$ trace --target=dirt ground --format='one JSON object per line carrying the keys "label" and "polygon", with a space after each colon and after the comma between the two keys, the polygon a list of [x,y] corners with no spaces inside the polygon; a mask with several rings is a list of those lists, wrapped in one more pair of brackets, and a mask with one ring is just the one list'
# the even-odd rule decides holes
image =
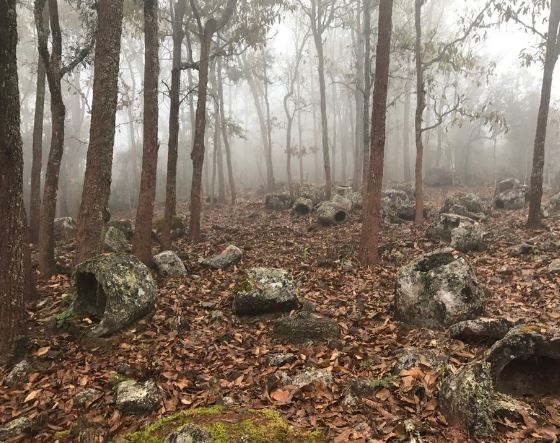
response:
{"label": "dirt ground", "polygon": [[[410,223],[382,227],[382,264],[371,268],[362,267],[355,261],[360,230],[359,214],[354,214],[348,223],[339,227],[317,227],[313,218],[293,218],[290,213],[265,211],[261,201],[243,201],[238,206],[205,210],[202,242],[194,246],[181,239],[174,245],[189,271],[185,277],[158,279],[159,293],[156,311],[130,329],[108,339],[85,338],[76,325],[66,324],[59,316],[71,303],[71,276],[63,274],[39,282],[38,299],[29,308],[30,343],[27,350],[34,367],[28,383],[18,388],[0,387],[0,419],[2,423],[19,416],[42,416],[38,434],[27,441],[73,441],[64,431],[90,428],[109,442],[165,414],[185,408],[217,404],[226,396],[242,407],[275,407],[296,429],[322,429],[334,442],[407,441],[469,441],[463,433],[449,427],[438,409],[437,395],[442,373],[425,366],[414,376],[390,377],[396,354],[405,346],[423,347],[448,356],[451,371],[484,354],[488,346],[473,346],[448,338],[447,333],[413,328],[395,321],[392,312],[396,270],[416,257],[439,246],[425,237],[425,227],[417,229]],[[499,212],[483,223],[492,237],[487,251],[468,253],[478,277],[490,294],[486,315],[531,319],[557,328],[560,318],[559,276],[545,272],[550,260],[560,257],[560,220],[547,219],[547,229],[532,232],[524,227],[526,210]],[[287,344],[271,336],[271,320],[244,322],[233,317],[231,311],[232,290],[244,277],[244,269],[256,266],[282,267],[290,271],[297,282],[301,297],[314,305],[317,312],[336,319],[342,331],[341,339],[300,345]],[[297,393],[287,401],[278,401],[271,394],[270,379],[278,368],[266,366],[263,358],[270,352],[293,352],[299,359],[280,368],[291,376],[307,368],[325,368],[333,372],[334,382],[331,387],[317,386]],[[148,416],[122,416],[113,406],[113,388],[120,371],[138,380],[155,379],[167,394],[161,409]],[[529,399],[547,420],[540,422],[501,423],[499,441],[554,441],[553,435],[560,433],[560,399],[548,396]],[[220,252],[229,243],[244,249],[245,256],[236,267],[220,272],[199,267],[198,258]],[[343,401],[352,380],[358,377],[387,380],[374,393],[351,411]],[[97,388],[101,394],[85,411],[78,408],[72,398],[85,388]],[[547,247],[525,257],[512,257],[507,249],[528,240]],[[428,204],[436,213],[446,193],[457,190],[429,189]],[[63,263],[71,263],[72,247],[60,245],[58,252]],[[475,189],[480,195],[491,197],[490,189]],[[406,430],[405,421],[414,425],[412,433]]]}

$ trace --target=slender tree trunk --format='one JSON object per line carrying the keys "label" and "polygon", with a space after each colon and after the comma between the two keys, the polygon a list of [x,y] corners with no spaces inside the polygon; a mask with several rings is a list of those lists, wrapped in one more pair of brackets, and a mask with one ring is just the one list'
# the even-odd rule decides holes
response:
{"label": "slender tree trunk", "polygon": [[364,43],[364,89],[363,94],[364,96],[362,117],[363,121],[363,130],[362,128],[363,143],[362,147],[363,151],[363,156],[362,171],[363,177],[362,181],[364,185],[363,188],[365,191],[368,181],[369,166],[370,130],[370,104],[371,74],[371,64],[370,60],[371,56],[371,0],[363,0],[364,26],[363,25]]}
{"label": "slender tree trunk", "polygon": [[354,191],[360,190],[362,186],[363,166],[362,167],[364,149],[363,148],[363,142],[364,138],[363,133],[364,90],[364,36],[362,26],[361,14],[363,9],[361,5],[361,0],[357,0],[356,25],[356,83],[354,91],[355,105],[355,133],[354,156],[353,187]]}
{"label": "slender tree trunk", "polygon": [[144,0],[145,61],[144,72],[144,91],[143,148],[142,169],[134,235],[132,247],[133,253],[142,261],[147,264],[152,262],[151,242],[152,228],[156,187],[158,151],[158,90],[159,62],[158,51],[159,47],[158,28],[158,7],[157,0]]}
{"label": "slender tree trunk", "polygon": [[16,17],[16,0],[2,0],[0,4],[0,104],[0,134],[0,190],[0,218],[2,222],[2,233],[0,237],[0,306],[0,364],[5,364],[12,353],[15,338],[20,333],[24,314],[24,299],[25,279],[24,258],[25,216],[23,200],[23,158],[20,122],[20,109],[16,49],[18,39]]}
{"label": "slender tree trunk", "polygon": [[337,134],[337,119],[338,109],[336,85],[334,82],[335,81],[334,77],[331,77],[331,82],[333,83],[332,90],[333,119],[332,126],[332,140],[331,144],[332,164],[332,184],[336,183],[336,156]]}
{"label": "slender tree trunk", "polygon": [[191,156],[193,163],[193,175],[191,191],[191,212],[189,230],[189,239],[194,242],[200,241],[202,198],[202,174],[205,152],[206,105],[207,99],[208,78],[210,49],[212,41],[212,36],[216,30],[217,23],[215,19],[211,18],[205,23],[203,35],[200,40],[201,50],[199,72],[198,97],[196,111],[194,143]]}
{"label": "slender tree trunk", "polygon": [[222,61],[219,57],[217,64],[217,82],[220,117],[222,136],[224,143],[226,158],[226,162],[228,174],[229,186],[231,197],[231,204],[235,206],[236,200],[236,192],[235,179],[233,171],[232,157],[227,124],[225,113],[225,109],[223,89],[222,66]]}
{"label": "slender tree trunk", "polygon": [[[223,164],[223,156],[220,136],[222,124],[221,121],[221,115],[219,98],[214,100],[214,152],[216,169],[218,182],[218,204],[224,204],[226,199],[225,186],[225,178]],[[213,68],[211,81],[214,93],[217,94],[218,89],[216,72],[217,68],[217,62]]]}
{"label": "slender tree trunk", "polygon": [[264,92],[263,96],[265,105],[266,115],[266,120],[267,154],[266,158],[267,164],[267,174],[269,170],[267,185],[268,184],[269,191],[273,191],[275,188],[274,167],[272,155],[272,125],[270,109],[269,92],[269,81],[267,69],[266,50],[266,46],[263,55],[263,70]]}
{"label": "slender tree trunk", "polygon": [[162,249],[171,249],[171,231],[172,219],[176,212],[177,189],[177,174],[178,144],[180,125],[179,121],[180,101],[180,92],[181,70],[180,71],[182,43],[184,38],[183,21],[186,5],[186,0],[180,0],[176,3],[173,18],[173,50],[170,97],[169,132],[167,165],[166,186],[166,194],[164,218],[161,234]]}
{"label": "slender tree trunk", "polygon": [[553,76],[556,63],[558,58],[559,44],[558,30],[560,22],[560,0],[552,0],[549,21],[549,27],[547,36],[545,61],[540,104],[538,116],[536,134],[534,146],[532,171],[531,176],[529,213],[527,226],[531,228],[538,228],[541,224],[541,209],[543,190],[543,175],[545,159],[545,146]]}
{"label": "slender tree trunk", "polygon": [[378,247],[381,218],[381,199],[383,180],[384,156],[386,136],[386,125],[387,103],[389,72],[392,25],[392,16],[393,0],[381,0],[379,9],[378,40],[376,62],[376,72],[373,96],[373,103],[371,129],[371,144],[367,190],[362,225],[360,248],[360,259],[365,264],[374,264],[378,262]]}
{"label": "slender tree trunk", "polygon": [[123,0],[100,0],[98,6],[98,23],[96,41],[92,112],[89,143],[81,204],[78,217],[76,264],[102,252],[106,225],[108,221],[108,206],[111,188],[112,165],[118,92],[118,82],[123,12]]}
{"label": "slender tree trunk", "polygon": [[[37,78],[35,108],[32,148],[31,184],[30,195],[30,226],[29,237],[31,242],[36,244],[38,242],[41,205],[41,179],[42,161],[43,139],[44,115],[44,110],[46,90],[46,72],[45,65],[40,54],[38,54],[37,67]],[[43,23],[43,27],[48,31],[49,15],[48,6],[45,2],[44,10],[42,15]]]}
{"label": "slender tree trunk", "polygon": [[293,182],[292,171],[292,165],[291,161],[292,157],[292,148],[291,144],[293,120],[295,115],[294,112],[290,111],[288,104],[290,98],[293,92],[293,87],[292,90],[285,96],[283,101],[284,109],[286,116],[287,120],[286,143],[286,168],[288,184],[289,191],[292,196],[294,192]]}
{"label": "slender tree trunk", "polygon": [[411,170],[410,147],[410,119],[411,97],[411,88],[412,82],[411,73],[412,72],[410,55],[407,61],[407,79],[405,89],[405,98],[403,110],[404,114],[403,119],[403,175],[405,183],[411,183]]}
{"label": "slender tree trunk", "polygon": [[425,89],[422,56],[422,37],[421,18],[422,8],[424,0],[415,0],[415,50],[416,70],[417,104],[415,116],[415,139],[417,152],[416,154],[415,177],[415,224],[420,225],[423,221],[423,210],[424,206],[423,195],[423,157],[424,149],[422,135],[423,113],[426,105],[425,100],[426,93]]}
{"label": "slender tree trunk", "polygon": [[42,19],[44,2],[37,2],[35,14],[36,24],[38,28],[38,46],[42,59],[45,64],[51,99],[51,116],[52,122],[51,143],[47,165],[40,218],[38,257],[40,271],[46,278],[55,272],[54,241],[54,235],[53,231],[56,212],[60,170],[64,147],[65,106],[63,101],[61,87],[62,71],[62,40],[59,20],[57,0],[49,0],[49,12],[52,37],[52,53],[49,58],[47,46],[48,39]]}
{"label": "slender tree trunk", "polygon": [[[313,31],[316,50],[318,58],[318,72],[319,82],[320,100],[322,141],[323,163],[325,178],[325,195],[326,199],[330,199],[332,190],[332,182],[331,165],[329,152],[328,125],[325,76],[324,59],[322,34],[316,27]],[[320,13],[318,17],[322,17]]]}

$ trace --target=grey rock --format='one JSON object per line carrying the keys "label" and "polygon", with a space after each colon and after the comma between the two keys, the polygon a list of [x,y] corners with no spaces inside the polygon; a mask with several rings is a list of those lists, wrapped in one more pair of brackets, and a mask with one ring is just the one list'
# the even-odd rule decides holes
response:
{"label": "grey rock", "polygon": [[480,224],[476,223],[476,224],[463,225],[456,228],[451,231],[451,237],[450,246],[453,248],[462,252],[477,251],[481,251],[486,250],[488,233],[484,230]]}
{"label": "grey rock", "polygon": [[54,219],[54,224],[53,228],[55,241],[62,241],[66,242],[74,239],[77,231],[77,227],[76,223],[72,217],[62,217]]}
{"label": "grey rock", "polygon": [[455,214],[460,215],[479,221],[487,217],[491,213],[491,209],[490,205],[486,203],[477,195],[473,193],[458,192],[447,197],[441,210],[442,213]]}
{"label": "grey rock", "polygon": [[90,402],[102,395],[102,392],[94,388],[88,388],[76,394],[73,399],[75,405],[79,408],[86,408]]}
{"label": "grey rock", "polygon": [[324,225],[339,225],[347,222],[350,216],[349,211],[335,202],[331,201],[325,201],[318,205],[316,209],[319,224]]}
{"label": "grey rock", "polygon": [[353,206],[352,200],[338,194],[336,194],[332,197],[331,201],[338,206],[344,209],[348,212],[352,212]]}
{"label": "grey rock", "polygon": [[104,243],[105,250],[109,252],[120,253],[127,253],[131,251],[131,246],[125,234],[120,230],[115,227],[111,226],[107,229],[105,236]]}
{"label": "grey rock", "polygon": [[293,214],[297,216],[305,216],[311,214],[314,205],[312,200],[304,197],[298,197],[295,201],[292,207]]}
{"label": "grey rock", "polygon": [[396,352],[396,361],[393,367],[393,374],[398,375],[401,371],[410,369],[416,367],[425,366],[434,370],[438,370],[445,366],[448,362],[448,358],[446,355],[438,354],[432,350],[413,347],[405,347]]}
{"label": "grey rock", "polygon": [[560,193],[558,193],[551,197],[547,206],[547,210],[550,216],[555,216],[560,215]]}
{"label": "grey rock", "polygon": [[391,388],[391,378],[378,379],[370,378],[366,378],[360,377],[352,380],[350,384],[350,389],[351,393],[360,398],[373,396],[379,389],[384,388]]}
{"label": "grey rock", "polygon": [[0,443],[8,440],[22,435],[23,434],[30,433],[34,428],[36,426],[37,420],[33,419],[24,416],[12,420],[1,426],[0,427]]}
{"label": "grey rock", "polygon": [[544,395],[548,394],[547,389],[552,389],[560,383],[560,375],[557,370],[560,357],[560,335],[557,331],[538,324],[523,324],[512,328],[503,339],[496,342],[489,350],[484,360],[491,365],[491,376],[497,390],[504,393],[522,395],[533,394]]}
{"label": "grey rock", "polygon": [[139,414],[151,412],[157,409],[162,400],[162,395],[159,387],[151,380],[141,383],[131,380],[127,380],[117,384],[115,391],[115,407],[125,415],[132,414]]}
{"label": "grey rock", "polygon": [[31,365],[25,360],[22,360],[14,366],[10,372],[6,375],[4,382],[6,386],[10,387],[14,387],[18,386],[22,384],[26,381],[28,376],[32,369]]}
{"label": "grey rock", "polygon": [[353,210],[362,209],[363,205],[363,200],[361,192],[352,192],[346,195],[346,197],[352,202]]}
{"label": "grey rock", "polygon": [[292,353],[273,353],[269,354],[265,357],[265,361],[268,366],[282,366],[286,364],[292,363],[297,360],[297,356]]}
{"label": "grey rock", "polygon": [[507,334],[510,329],[514,327],[517,323],[504,318],[485,318],[481,318],[459,322],[451,326],[448,331],[451,338],[457,339],[466,342],[478,342],[482,341],[491,342],[501,339]]}
{"label": "grey rock", "polygon": [[325,200],[325,195],[324,188],[319,186],[305,185],[299,188],[296,193],[297,196],[303,198],[308,199],[312,201],[314,206],[321,202]]}
{"label": "grey rock", "polygon": [[228,245],[221,253],[213,257],[199,260],[201,265],[209,267],[213,269],[224,269],[237,263],[242,259],[243,255],[243,251],[235,245]]}
{"label": "grey rock", "polygon": [[499,181],[498,184],[497,182],[495,193],[497,194],[517,188],[521,185],[520,181],[514,178],[510,178]]}
{"label": "grey rock", "polygon": [[273,210],[287,210],[291,208],[293,204],[294,200],[290,194],[285,193],[283,194],[269,194],[265,196],[265,208]]}
{"label": "grey rock", "polygon": [[554,259],[547,267],[547,272],[552,273],[560,273],[560,259]]}
{"label": "grey rock", "polygon": [[297,388],[302,389],[306,387],[316,383],[324,385],[328,387],[332,386],[334,380],[333,376],[331,372],[327,370],[317,369],[312,369],[299,373],[291,378],[290,384],[297,387]]}
{"label": "grey rock", "polygon": [[165,438],[164,443],[211,443],[214,441],[212,437],[208,432],[201,428],[193,425],[188,425],[170,434]]}
{"label": "grey rock", "polygon": [[264,314],[290,311],[298,306],[297,290],[291,276],[286,270],[274,268],[253,268],[247,271],[247,281],[239,287],[234,296],[232,308],[234,314],[239,315],[259,315]]}
{"label": "grey rock", "polygon": [[273,325],[273,334],[279,337],[295,343],[302,342],[309,340],[323,340],[337,338],[341,335],[337,322],[333,319],[309,312],[300,312],[294,316],[282,318],[275,321]]}
{"label": "grey rock", "polygon": [[131,241],[133,237],[134,231],[133,225],[131,220],[125,219],[121,219],[119,220],[113,220],[109,221],[108,225],[109,227],[113,227],[121,231],[126,237],[128,241]]}
{"label": "grey rock", "polygon": [[489,439],[496,432],[494,420],[497,409],[496,402],[490,370],[490,364],[482,362],[475,362],[467,365],[454,374],[446,378],[442,384],[439,394],[439,400],[441,409],[450,424],[465,428],[471,437],[479,439]]}
{"label": "grey rock", "polygon": [[526,201],[528,194],[528,187],[521,185],[512,189],[506,190],[497,194],[494,200],[494,207],[497,209],[513,210],[525,208]]}
{"label": "grey rock", "polygon": [[442,329],[460,321],[475,318],[482,313],[486,299],[485,292],[478,282],[473,269],[465,255],[455,258],[451,249],[443,249],[424,255],[398,271],[395,304],[395,311],[398,319],[417,326],[435,329]]}
{"label": "grey rock", "polygon": [[522,244],[511,247],[508,250],[509,255],[515,257],[532,254],[536,252],[537,248],[533,245],[528,243],[522,243]]}
{"label": "grey rock", "polygon": [[164,276],[182,276],[187,274],[185,266],[181,260],[174,251],[169,251],[164,251],[154,256],[153,259],[155,265],[159,273]]}
{"label": "grey rock", "polygon": [[134,322],[153,309],[157,294],[157,287],[147,267],[134,256],[111,254],[98,256],[88,260],[78,265],[73,276],[74,284],[77,294],[73,304],[73,311],[80,314],[87,314],[100,322],[90,330],[90,335],[100,337],[114,333]]}

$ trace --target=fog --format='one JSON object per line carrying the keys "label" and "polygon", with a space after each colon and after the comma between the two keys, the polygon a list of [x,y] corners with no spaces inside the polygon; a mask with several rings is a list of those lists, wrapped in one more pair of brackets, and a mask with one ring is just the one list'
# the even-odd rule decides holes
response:
{"label": "fog", "polygon": [[[453,50],[459,65],[441,64],[427,69],[428,105],[424,115],[425,126],[436,126],[424,134],[425,150],[424,175],[436,168],[449,170],[456,185],[490,185],[500,178],[514,176],[526,184],[529,178],[542,77],[543,42],[541,38],[513,21],[503,22],[495,11],[484,18],[484,27],[475,30]],[[266,41],[250,46],[241,44],[227,49],[223,59],[225,112],[228,120],[234,178],[242,195],[267,191],[266,138],[256,107],[254,93],[264,115],[265,131],[270,125],[271,157],[274,179],[279,189],[287,186],[286,149],[287,118],[283,102],[289,88],[289,76],[293,73],[297,49],[304,34],[309,31],[309,20],[296,1],[294,10],[281,10],[266,33]],[[351,185],[355,180],[361,140],[357,101],[358,64],[357,37],[361,31],[356,24],[356,2],[337,1],[335,17],[323,34],[329,143],[334,182]],[[142,157],[143,38],[141,20],[131,12],[123,31],[111,201],[111,211],[130,212],[136,206]],[[397,1],[395,5],[388,116],[385,181],[407,181],[414,171],[405,172],[404,133],[408,130],[408,154],[413,168],[415,94],[413,52],[414,18],[412,1]],[[293,181],[321,183],[324,179],[317,59],[313,38],[310,34],[305,44],[290,106],[295,109],[291,140]],[[66,108],[66,133],[57,214],[76,216],[79,207],[88,141],[92,95],[93,61],[89,59],[63,80]],[[19,67],[25,161],[25,197],[29,198],[31,154],[37,61],[36,38],[31,1],[22,1],[20,7]],[[173,45],[171,34],[168,2],[160,2],[159,142],[157,202],[164,202],[170,103],[169,96]],[[423,6],[424,47],[451,42],[487,2],[433,0]],[[192,172],[191,155],[198,71],[185,69],[182,73],[177,194],[182,203],[189,199]],[[215,114],[216,92],[211,80],[207,108],[206,150],[203,181],[205,197],[218,194],[220,175],[215,169]],[[550,184],[558,172],[559,84],[554,82],[544,182]],[[60,4],[66,53],[83,43],[83,27],[73,2]],[[43,149],[43,171],[48,156],[50,115],[47,95]],[[373,2],[371,21],[372,71],[375,61],[377,2]],[[449,114],[437,125],[436,110],[444,111],[456,99],[459,109]],[[547,11],[541,11],[534,21],[542,33],[546,33]],[[194,61],[198,56],[197,37],[193,34],[187,39],[193,47]],[[409,109],[404,110],[407,80],[411,93]],[[528,53],[535,59],[528,66],[522,58]],[[247,79],[252,78],[258,90],[252,92]],[[404,112],[409,113],[408,128],[404,126]],[[262,60],[267,59],[265,81]],[[187,57],[187,44],[183,48],[183,58]],[[223,141],[219,140],[218,149],[223,150]],[[366,99],[371,102],[370,87]]]}

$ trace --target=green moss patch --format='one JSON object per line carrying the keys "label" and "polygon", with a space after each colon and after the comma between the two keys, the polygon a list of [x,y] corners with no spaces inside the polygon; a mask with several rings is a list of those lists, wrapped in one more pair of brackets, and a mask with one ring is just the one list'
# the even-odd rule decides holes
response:
{"label": "green moss patch", "polygon": [[214,443],[234,443],[238,442],[263,443],[323,443],[328,440],[318,431],[310,432],[301,432],[296,430],[285,421],[278,412],[270,409],[255,409],[225,408],[221,406],[185,410],[162,418],[148,425],[137,432],[129,434],[124,437],[124,442],[131,443],[163,443],[167,435],[187,425],[193,425],[201,428],[211,435]]}

